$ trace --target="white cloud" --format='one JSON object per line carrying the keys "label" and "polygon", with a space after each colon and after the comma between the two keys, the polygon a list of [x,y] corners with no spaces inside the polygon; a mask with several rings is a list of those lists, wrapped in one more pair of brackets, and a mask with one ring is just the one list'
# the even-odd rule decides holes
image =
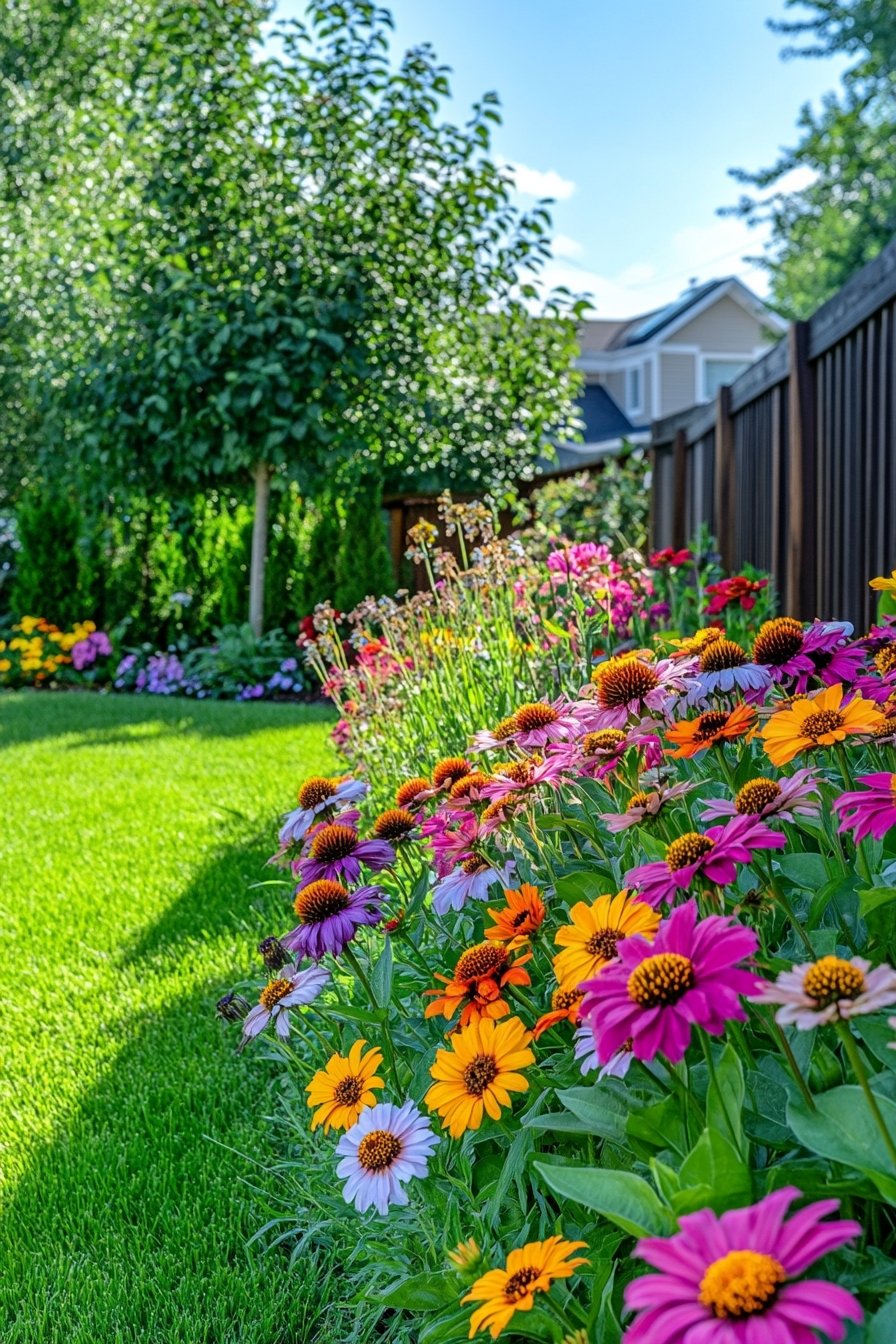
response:
{"label": "white cloud", "polygon": [[554,256],[574,260],[584,255],[585,248],[581,242],[561,233],[553,236],[551,243]]}
{"label": "white cloud", "polygon": [[542,171],[520,163],[507,162],[505,166],[513,172],[515,189],[521,194],[539,198],[549,197],[555,200],[565,200],[570,198],[576,189],[576,183],[563,177],[553,169]]}

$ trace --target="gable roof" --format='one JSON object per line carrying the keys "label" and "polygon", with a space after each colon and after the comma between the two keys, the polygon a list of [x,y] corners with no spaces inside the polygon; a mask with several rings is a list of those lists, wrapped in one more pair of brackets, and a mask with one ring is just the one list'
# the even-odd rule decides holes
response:
{"label": "gable roof", "polygon": [[688,288],[678,299],[662,307],[627,320],[587,319],[580,328],[579,337],[582,354],[624,349],[644,344],[663,334],[667,336],[722,297],[728,295],[771,327],[783,332],[786,324],[734,275]]}
{"label": "gable roof", "polygon": [[633,432],[635,426],[603,385],[597,384],[587,384],[576,403],[584,421],[583,439],[586,444],[598,443],[623,437]]}

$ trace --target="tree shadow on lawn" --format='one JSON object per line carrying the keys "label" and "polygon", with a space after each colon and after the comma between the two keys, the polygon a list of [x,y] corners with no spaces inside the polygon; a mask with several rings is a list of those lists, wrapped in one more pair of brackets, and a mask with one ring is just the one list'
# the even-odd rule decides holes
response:
{"label": "tree shadow on lawn", "polygon": [[[291,1271],[286,1250],[249,1254],[244,1244],[264,1218],[242,1180],[248,1177],[269,1190],[274,1180],[260,1169],[276,1156],[263,1118],[270,1108],[271,1067],[255,1056],[234,1057],[238,1030],[214,1020],[214,1001],[230,984],[215,978],[162,1008],[107,1026],[122,1035],[122,1046],[113,1064],[51,1140],[39,1149],[11,1196],[0,1223],[0,1337],[7,1344],[248,1344],[335,1344],[338,1325],[327,1284],[338,1286],[339,1276],[327,1273],[326,1255],[304,1256]],[[170,951],[203,936],[241,932],[248,915],[238,896],[245,871],[257,870],[266,847],[236,844],[210,860],[175,904],[125,956],[128,977],[173,976]],[[247,1153],[261,1164],[255,1169],[239,1153]]]}
{"label": "tree shadow on lawn", "polygon": [[78,734],[77,740],[66,743],[66,750],[121,742],[132,744],[148,737],[183,735],[235,738],[270,729],[289,731],[307,724],[333,722],[334,710],[323,702],[254,703],[223,701],[195,701],[182,698],[142,697],[131,695],[110,695],[77,691],[41,692],[26,691],[0,692],[0,750],[53,737]]}

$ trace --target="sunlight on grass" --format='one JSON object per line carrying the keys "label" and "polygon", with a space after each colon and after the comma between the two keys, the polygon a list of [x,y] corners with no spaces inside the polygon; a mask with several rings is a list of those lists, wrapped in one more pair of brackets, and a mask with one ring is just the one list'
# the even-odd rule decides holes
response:
{"label": "sunlight on grass", "polygon": [[328,1337],[318,1322],[322,1295],[276,1257],[249,1256],[243,1247],[257,1224],[242,1182],[248,1166],[220,1145],[268,1159],[265,1120],[269,1074],[260,1060],[234,1060],[231,1039],[213,1018],[216,997],[250,969],[259,923],[281,923],[270,888],[248,889],[262,876],[273,818],[302,775],[331,766],[326,712],[308,707],[165,703],[96,697],[23,695],[0,700],[0,758],[7,782],[2,843],[4,881],[0,905],[3,1074],[0,1080],[0,1160],[5,1208],[0,1243],[0,1335],[6,1344],[95,1344],[99,1341],[247,1341],[252,1344]]}

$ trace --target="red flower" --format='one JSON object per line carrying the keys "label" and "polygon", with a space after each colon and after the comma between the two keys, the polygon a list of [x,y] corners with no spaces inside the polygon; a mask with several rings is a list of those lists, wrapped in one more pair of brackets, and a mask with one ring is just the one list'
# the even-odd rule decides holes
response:
{"label": "red flower", "polygon": [[677,550],[671,547],[666,547],[650,555],[649,563],[652,568],[678,567],[693,561],[694,555],[687,549]]}
{"label": "red flower", "polygon": [[735,576],[706,586],[705,592],[712,595],[705,611],[711,615],[721,612],[725,607],[739,602],[742,610],[749,611],[755,606],[756,600],[755,594],[768,585],[768,579],[751,580],[744,576]]}

